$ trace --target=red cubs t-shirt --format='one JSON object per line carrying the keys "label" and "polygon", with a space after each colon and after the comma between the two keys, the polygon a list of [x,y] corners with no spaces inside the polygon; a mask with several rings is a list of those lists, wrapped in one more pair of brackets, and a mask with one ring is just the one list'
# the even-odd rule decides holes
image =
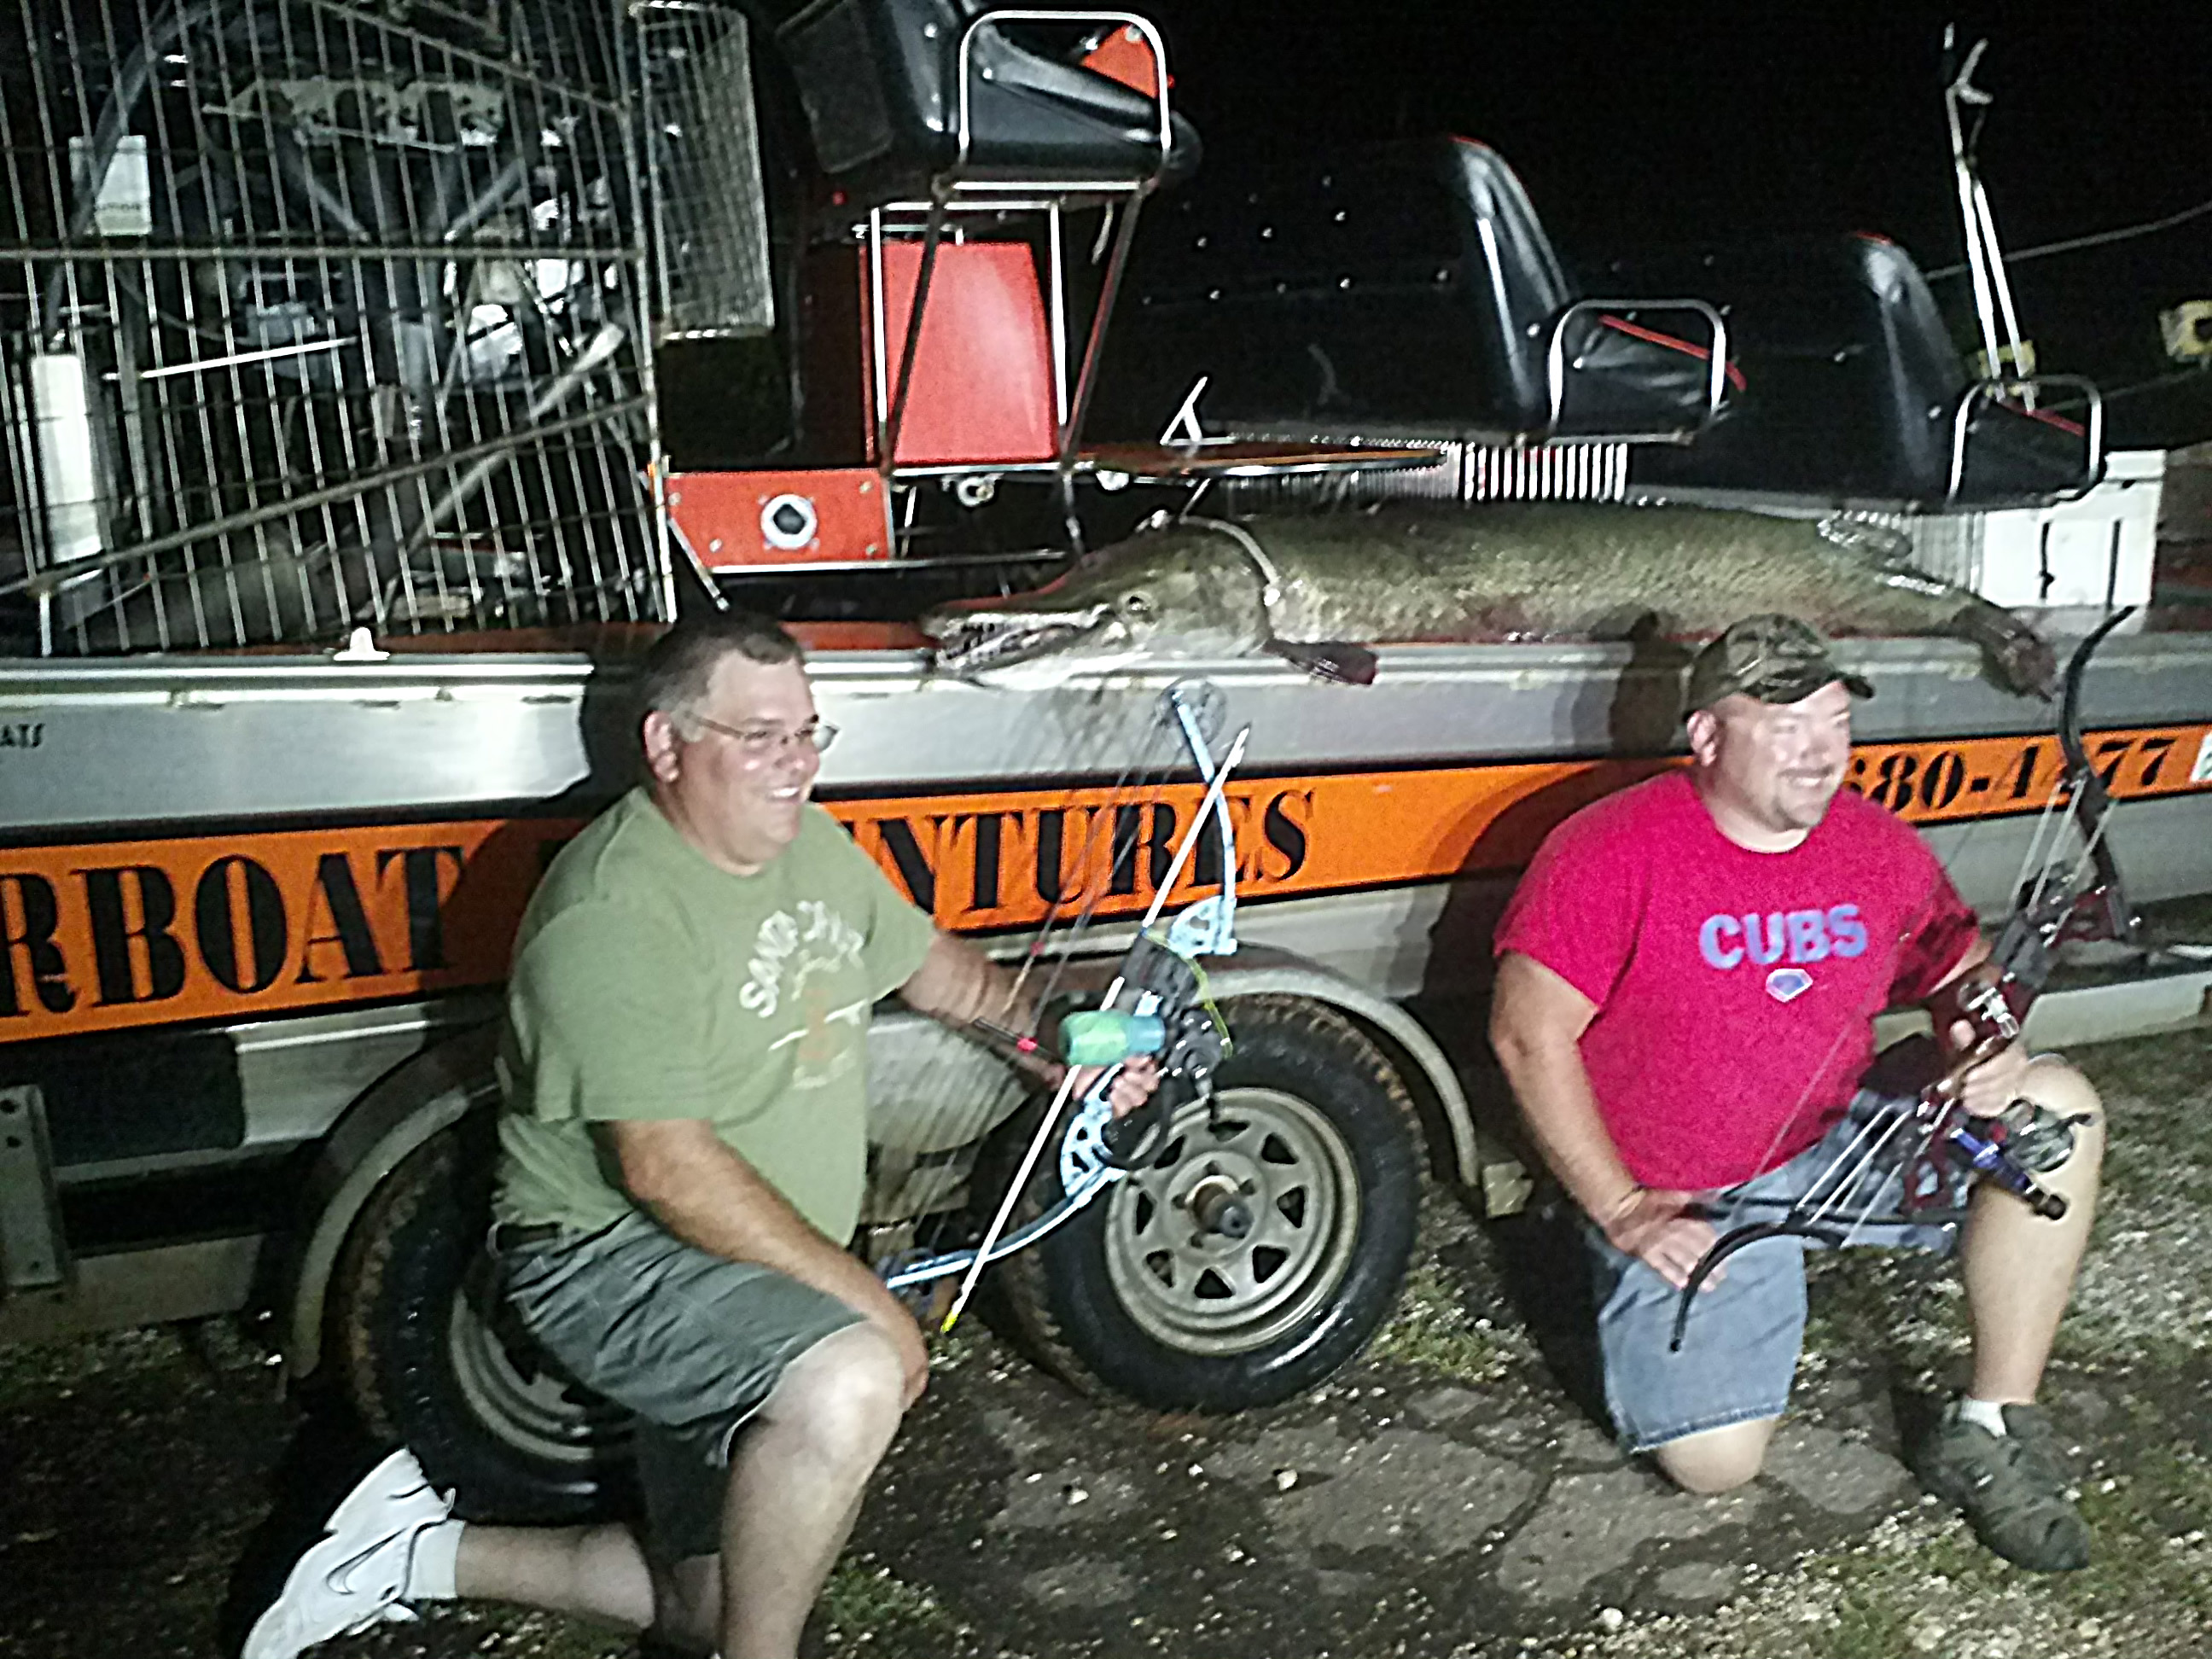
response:
{"label": "red cubs t-shirt", "polygon": [[1540,848],[1499,922],[1495,949],[1524,954],[1559,975],[1597,1006],[1579,1046],[1602,1116],[1632,1177],[1646,1187],[1692,1190],[1727,1187],[1776,1167],[1816,1141],[1844,1112],[1873,1053],[1872,1017],[1892,1004],[1920,1000],[1944,979],[1977,936],[1976,919],[1917,833],[1886,810],[1844,790],[1802,844],[1785,853],[1759,853],[1735,845],[1716,828],[1686,772],[1670,772],[1601,799],[1559,824]]}

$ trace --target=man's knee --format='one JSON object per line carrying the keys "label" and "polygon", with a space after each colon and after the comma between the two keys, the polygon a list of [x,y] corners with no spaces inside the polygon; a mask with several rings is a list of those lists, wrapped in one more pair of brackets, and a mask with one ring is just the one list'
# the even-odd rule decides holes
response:
{"label": "man's knee", "polygon": [[1708,1495],[1727,1492],[1747,1483],[1760,1474],[1764,1457],[1778,1419],[1771,1418],[1733,1425],[1684,1437],[1660,1446],[1653,1455],[1662,1473],[1677,1486],[1693,1494]]}
{"label": "man's knee", "polygon": [[843,1328],[814,1345],[789,1364],[763,1410],[767,1419],[797,1428],[820,1442],[824,1449],[842,1455],[878,1457],[896,1428],[903,1410],[903,1372],[899,1354],[890,1338],[872,1324],[864,1322]]}
{"label": "man's knee", "polygon": [[2094,1177],[2100,1163],[2105,1133],[2105,1115],[2096,1089],[2079,1071],[2063,1060],[2046,1056],[2029,1066],[2021,1091],[2022,1097],[2050,1115],[2050,1132],[2061,1138],[2059,1146],[2039,1156],[2030,1151],[2027,1162],[2050,1174],[2070,1180]]}
{"label": "man's knee", "polygon": [[2046,1056],[2037,1059],[2027,1070],[2022,1092],[2026,1098],[2062,1116],[2087,1119],[2084,1127],[2102,1129],[2104,1113],[2096,1089],[2084,1075],[2069,1063],[2055,1057]]}

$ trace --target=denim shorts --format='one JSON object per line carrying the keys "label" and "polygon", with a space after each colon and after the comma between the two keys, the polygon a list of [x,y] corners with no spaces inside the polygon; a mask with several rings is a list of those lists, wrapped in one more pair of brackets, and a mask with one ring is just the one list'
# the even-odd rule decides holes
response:
{"label": "denim shorts", "polygon": [[657,1560],[671,1563],[719,1551],[731,1444],[738,1429],[767,1399],[790,1364],[818,1342],[862,1317],[844,1303],[764,1267],[730,1261],[686,1245],[639,1213],[594,1232],[568,1234],[504,1252],[501,1260],[507,1295],[525,1328],[575,1380],[633,1413],[639,1485],[645,1502],[647,1548]]}
{"label": "denim shorts", "polygon": [[[1796,1237],[1769,1237],[1744,1246],[1728,1258],[1722,1277],[1695,1297],[1680,1352],[1668,1351],[1680,1293],[1651,1268],[1615,1249],[1587,1222],[1583,1232],[1591,1245],[1606,1395],[1619,1435],[1630,1450],[1646,1451],[1675,1439],[1733,1424],[1778,1417],[1786,1406],[1802,1344],[1805,1318],[1804,1250],[1824,1243]],[[1822,1140],[1772,1171],[1707,1198],[1704,1206],[1719,1233],[1746,1223],[1777,1221],[1826,1170],[1856,1170],[1849,1151],[1867,1115],[1892,1103],[1863,1091],[1846,1115]],[[1829,1216],[1844,1244],[1949,1252],[1956,1243],[1956,1215],[1965,1201],[1965,1177],[1948,1175],[1945,1190],[1930,1194],[1931,1219],[1916,1224],[1852,1225],[1861,1213],[1896,1214],[1902,1197],[1902,1173],[1869,1170],[1850,1182]]]}

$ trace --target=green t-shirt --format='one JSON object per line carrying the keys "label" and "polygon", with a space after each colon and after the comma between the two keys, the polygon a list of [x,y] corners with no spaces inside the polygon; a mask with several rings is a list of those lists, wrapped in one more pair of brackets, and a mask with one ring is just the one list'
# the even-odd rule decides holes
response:
{"label": "green t-shirt", "polygon": [[762,871],[744,878],[720,870],[683,838],[641,788],[598,817],[555,859],[527,909],[517,939],[498,1073],[506,1103],[495,1209],[501,1220],[599,1228],[634,1209],[590,1125],[610,1120],[702,1120],[830,1239],[844,1241],[857,1224],[866,1165],[866,1038],[872,1004],[911,976],[927,954],[934,930],[821,808],[809,806],[794,842]]}

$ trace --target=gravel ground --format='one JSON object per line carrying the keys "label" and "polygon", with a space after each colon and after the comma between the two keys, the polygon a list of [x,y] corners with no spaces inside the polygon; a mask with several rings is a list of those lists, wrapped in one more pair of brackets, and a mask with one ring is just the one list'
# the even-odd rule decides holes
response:
{"label": "gravel ground", "polygon": [[[1461,1659],[1753,1659],[1809,1653],[1832,1659],[2184,1658],[2212,1651],[2212,1032],[2080,1051],[2114,1121],[2108,1198],[2045,1395],[2069,1436],[2098,1557],[2087,1572],[2044,1578],[2006,1568],[1913,1486],[1895,1457],[1902,1432],[1956,1376],[1966,1349],[1960,1296],[1939,1265],[1862,1254],[1819,1263],[1800,1395],[1765,1478],[1739,1494],[1692,1500],[1619,1455],[1589,1411],[1589,1365],[1555,1225],[1537,1216],[1483,1226],[1443,1198],[1426,1214],[1426,1250],[1401,1310],[1369,1355],[1311,1397],[1230,1419],[1163,1418],[1074,1398],[981,1332],[964,1332],[938,1354],[932,1389],[889,1459],[811,1639],[818,1654],[1078,1656],[1203,1649],[1224,1659],[1447,1655]],[[0,1356],[0,1659],[226,1653],[331,1496],[371,1453],[279,1393],[264,1356],[234,1326],[210,1322]],[[628,1638],[513,1609],[475,1606],[331,1644],[330,1654],[606,1659],[635,1652]]]}

